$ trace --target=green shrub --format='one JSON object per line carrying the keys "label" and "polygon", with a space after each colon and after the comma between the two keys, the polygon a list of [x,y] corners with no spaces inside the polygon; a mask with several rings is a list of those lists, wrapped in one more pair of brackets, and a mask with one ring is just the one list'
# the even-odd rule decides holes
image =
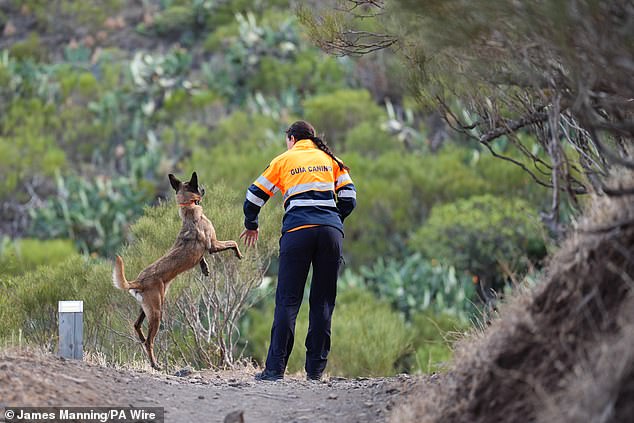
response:
{"label": "green shrub", "polygon": [[215,53],[222,50],[235,41],[239,35],[239,24],[234,20],[225,25],[223,25],[208,34],[203,44],[204,50],[208,53]]}
{"label": "green shrub", "polygon": [[[516,188],[528,202],[528,212],[535,214],[538,206],[544,203],[547,193],[539,187],[527,185],[522,170],[514,166],[509,167],[500,159],[482,157],[478,160],[473,159],[473,150],[451,146],[442,149],[436,154],[406,152],[401,149],[393,148],[367,160],[366,153],[374,150],[372,139],[354,138],[358,135],[370,130],[371,124],[365,123],[351,130],[348,139],[355,140],[355,147],[340,155],[344,161],[351,169],[351,174],[357,189],[357,208],[346,221],[346,258],[353,267],[374,262],[376,255],[403,258],[408,253],[403,247],[413,235],[413,230],[426,222],[433,207],[478,195],[494,193],[501,198],[514,198]],[[498,182],[507,176],[512,188],[506,189],[506,184]]]}
{"label": "green shrub", "polygon": [[260,91],[265,95],[276,96],[290,89],[298,90],[305,96],[316,93],[328,93],[345,87],[346,70],[336,59],[329,57],[312,50],[306,50],[295,53],[295,46],[291,58],[264,57],[260,60],[258,71],[248,81],[250,91]]}
{"label": "green shrub", "polygon": [[[157,111],[156,118],[170,126],[175,122],[186,120],[188,124],[196,123],[196,121],[192,122],[192,118],[200,117],[200,121],[204,121],[207,113],[222,110],[222,98],[212,90],[187,90],[181,87],[167,92],[162,108]],[[205,131],[210,131],[206,127]],[[191,144],[189,140],[186,141]]]}
{"label": "green shrub", "polygon": [[[376,300],[370,293],[358,292],[351,290],[340,295],[339,302],[341,306],[333,323],[332,331],[334,339],[332,350],[332,357],[329,361],[329,372],[351,377],[362,376],[385,376],[394,374],[401,370],[398,365],[411,350],[411,341],[412,337],[403,320],[388,304]],[[337,342],[340,338],[346,342]]]}
{"label": "green shrub", "polygon": [[[19,100],[12,103],[7,113],[0,117],[0,172],[0,198],[4,198],[23,184],[32,180],[34,176],[51,177],[59,167],[64,167],[66,158],[64,151],[58,148],[51,134],[53,107],[34,98],[27,100]],[[23,201],[26,194],[18,191],[12,201]]]}
{"label": "green shrub", "polygon": [[93,113],[86,107],[87,101],[74,100],[75,104],[64,107],[59,110],[56,118],[59,129],[55,131],[56,138],[58,146],[63,149],[67,156],[67,161],[73,163],[83,163],[88,162],[95,157],[107,152],[109,138],[113,131],[113,127],[105,122],[95,121]]}
{"label": "green shrub", "polygon": [[[357,189],[357,208],[345,222],[346,232],[345,252],[348,263],[354,267],[373,264],[377,256],[403,258],[409,253],[404,246],[413,235],[413,228],[418,228],[425,222],[434,206],[492,192],[498,192],[500,197],[515,195],[512,190],[505,190],[503,186],[481,168],[493,163],[486,161],[472,161],[472,150],[454,147],[444,148],[436,154],[410,153],[401,148],[386,148],[386,152],[376,153],[382,146],[375,146],[378,140],[370,137],[372,124],[365,122],[349,132],[348,139],[354,143],[355,148],[350,148],[340,156],[351,169],[351,174]],[[540,191],[536,187],[529,211],[534,214],[535,205],[540,202]],[[514,187],[522,187],[519,181]],[[513,173],[513,178],[521,176]],[[380,144],[391,141],[387,139]],[[368,161],[368,153],[372,159]]]}
{"label": "green shrub", "polygon": [[[348,377],[365,376],[383,376],[392,375],[400,371],[399,364],[411,350],[411,334],[401,317],[385,303],[379,301],[369,292],[358,289],[349,289],[339,294],[332,322],[332,346],[326,370],[328,374]],[[264,363],[270,341],[270,333],[274,308],[270,301],[261,309],[252,309],[248,314],[250,322],[247,335],[249,352],[259,363]],[[308,300],[304,302],[297,319],[293,352],[289,360],[287,370],[292,373],[303,370],[305,362],[305,348],[304,344],[308,325]]]}
{"label": "green shrub", "polygon": [[4,340],[21,330],[26,342],[44,347],[50,351],[56,351],[58,329],[57,317],[58,301],[67,300],[82,300],[84,304],[84,351],[102,351],[110,362],[124,363],[129,361],[138,350],[122,342],[123,334],[131,333],[130,328],[138,306],[126,308],[130,305],[123,295],[115,295],[111,280],[112,264],[101,260],[95,260],[78,255],[74,255],[52,264],[39,266],[35,270],[5,279],[5,289],[0,283],[0,288],[3,292],[0,299],[7,298],[6,307],[0,307],[0,340]]}
{"label": "green shrub", "polygon": [[274,95],[283,92],[289,88],[296,88],[301,87],[306,78],[307,72],[300,66],[300,63],[295,63],[273,57],[263,57],[260,61],[257,73],[251,78],[248,81],[250,91],[259,91],[266,95]]}
{"label": "green shrub", "polygon": [[[79,290],[87,279],[86,274],[88,270],[81,256],[76,255],[51,265],[40,266],[33,271],[7,279],[10,289],[6,289],[6,293],[12,300],[12,304],[8,310],[2,310],[3,317],[14,315],[6,321],[0,318],[0,336],[7,336],[13,331],[22,330],[26,338],[40,345],[49,346],[55,346],[53,340],[57,331],[56,322],[57,302],[61,300],[76,299]],[[16,327],[12,325],[16,323],[20,324]]]}
{"label": "green shrub", "polygon": [[546,254],[542,227],[536,211],[525,200],[485,195],[481,195],[434,207],[427,222],[416,232],[411,241],[411,246],[429,257],[453,264],[457,269],[470,271],[481,277],[497,280],[503,273],[499,263],[505,263],[511,271],[520,271],[525,267],[527,258],[539,258]]}
{"label": "green shrub", "polygon": [[[536,183],[530,174],[517,165],[493,156],[487,152],[479,155],[476,162],[475,170],[481,178],[489,182],[489,186],[488,193],[500,196],[507,196],[510,194],[530,202],[533,206],[545,209],[550,206],[552,191],[545,187]],[[522,163],[529,169],[538,174],[539,173],[532,163],[529,163],[527,159],[519,156],[513,158]],[[498,182],[503,180],[503,184]]]}
{"label": "green shrub", "polygon": [[29,59],[37,61],[44,61],[48,58],[47,49],[41,45],[40,39],[38,34],[32,31],[25,40],[14,43],[10,48],[10,54],[19,60],[25,60]]}
{"label": "green shrub", "polygon": [[262,172],[274,157],[285,151],[284,135],[283,128],[272,117],[238,111],[221,121],[217,127],[205,137],[205,142],[194,149],[191,158],[184,163],[184,167],[197,170],[201,179],[212,182],[221,181],[230,189],[243,194],[248,187]]}
{"label": "green shrub", "polygon": [[70,257],[78,254],[72,242],[73,241],[60,239],[54,240],[20,239],[14,241],[0,252],[0,274],[5,275],[20,275],[32,270],[41,265],[54,265]]}
{"label": "green shrub", "polygon": [[348,131],[363,122],[369,122],[378,121],[384,117],[384,112],[372,99],[369,92],[365,90],[344,89],[327,94],[318,95],[304,100],[305,118],[314,125],[318,133],[325,134],[327,142],[333,145],[336,151],[342,152],[346,149],[345,142]]}
{"label": "green shrub", "polygon": [[357,152],[365,157],[376,158],[390,151],[402,151],[402,144],[395,138],[391,136],[385,131],[381,129],[380,121],[364,121],[349,131],[345,141],[346,150]]}
{"label": "green shrub", "polygon": [[95,32],[100,29],[104,21],[108,16],[112,16],[118,14],[121,10],[125,2],[121,0],[85,0],[81,1],[69,0],[20,0],[12,2],[17,6],[21,6],[28,15],[29,18],[34,18],[36,28],[41,32],[54,34],[68,29],[71,25],[80,26],[90,32]]}
{"label": "green shrub", "polygon": [[[177,160],[195,150],[195,156],[204,153],[198,148],[203,144],[208,142],[210,134],[209,128],[197,122],[182,118],[173,120],[172,124],[163,128],[159,135],[161,141],[162,149]],[[184,166],[184,168],[199,169],[195,167]]]}
{"label": "green shrub", "polygon": [[479,176],[477,167],[470,163],[471,151],[466,149],[448,147],[443,149],[438,154],[426,154],[418,157],[417,169],[411,173],[412,181],[418,192],[424,199],[428,206],[427,213],[434,204],[450,202],[475,195],[489,193],[493,186],[497,185],[499,181],[486,179]]}
{"label": "green shrub", "polygon": [[92,73],[83,71],[81,72],[73,71],[72,67],[63,67],[56,75],[59,79],[62,94],[65,99],[74,92],[86,98],[95,98],[99,93],[99,83]]}
{"label": "green shrub", "polygon": [[156,15],[153,22],[149,28],[160,35],[172,35],[179,34],[190,29],[194,21],[194,14],[192,8],[185,6],[172,6]]}
{"label": "green shrub", "polygon": [[100,28],[104,21],[107,17],[115,15],[121,11],[126,2],[122,0],[84,0],[79,2],[72,0],[61,0],[57,2],[60,4],[59,10],[63,16],[58,16],[54,13],[50,14],[50,5],[46,10],[48,13],[51,25],[57,23],[51,20],[55,18],[59,20],[70,20],[76,24],[86,25],[95,29]]}
{"label": "green shrub", "polygon": [[216,4],[208,15],[207,20],[208,27],[213,28],[221,27],[230,23],[235,20],[235,14],[240,13],[252,12],[258,16],[266,13],[270,13],[276,9],[285,10],[289,10],[289,0],[269,0],[265,1],[259,0],[233,0],[224,2],[215,2]]}
{"label": "green shrub", "polygon": [[452,355],[452,349],[453,343],[460,339],[469,329],[469,324],[452,316],[442,313],[432,313],[427,311],[415,314],[412,319],[412,327],[414,335],[413,340],[413,345],[415,352],[413,357],[414,363],[411,364],[411,371],[419,373],[428,373],[437,372],[446,369]]}
{"label": "green shrub", "polygon": [[[359,152],[341,154],[342,159],[351,169],[351,175],[357,190],[357,207],[351,216],[345,221],[346,241],[344,250],[347,262],[354,267],[373,263],[377,256],[391,256],[398,257],[404,254],[402,246],[411,234],[413,228],[419,226],[428,213],[433,203],[433,194],[426,193],[426,187],[415,183],[416,179],[432,170],[421,165],[421,157],[396,151],[392,151],[369,160]],[[429,166],[436,166],[432,161]]]}

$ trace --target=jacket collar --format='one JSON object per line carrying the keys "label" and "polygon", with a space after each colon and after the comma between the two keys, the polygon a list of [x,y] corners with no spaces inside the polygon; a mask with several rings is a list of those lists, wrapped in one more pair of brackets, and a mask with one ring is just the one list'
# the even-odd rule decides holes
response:
{"label": "jacket collar", "polygon": [[308,139],[303,139],[298,141],[293,145],[292,150],[298,149],[297,150],[311,149],[315,149],[316,147],[315,143],[312,140]]}

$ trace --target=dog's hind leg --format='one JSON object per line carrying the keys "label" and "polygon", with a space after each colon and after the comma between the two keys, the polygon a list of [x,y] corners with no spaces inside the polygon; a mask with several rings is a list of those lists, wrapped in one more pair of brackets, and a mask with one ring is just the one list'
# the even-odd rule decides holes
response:
{"label": "dog's hind leg", "polygon": [[211,248],[208,252],[213,253],[223,251],[229,249],[233,249],[237,258],[241,259],[242,255],[240,251],[236,242],[231,240],[225,241],[213,240]]}
{"label": "dog's hind leg", "polygon": [[145,348],[152,367],[156,370],[161,370],[161,368],[157,365],[156,358],[154,354],[154,341],[159,329],[160,325],[161,315],[160,311],[156,311],[148,315],[149,324],[147,340],[146,338],[145,343]]}
{"label": "dog's hind leg", "polygon": [[[162,293],[155,290],[145,292],[142,305],[143,311],[148,320],[148,327],[147,336],[143,344],[149,360],[152,367],[157,370],[161,370],[157,364],[155,355],[154,354],[154,342],[158,332],[161,323]],[[161,290],[164,287],[160,287]]]}
{"label": "dog's hind leg", "polygon": [[200,261],[199,264],[202,272],[204,276],[208,276],[210,275],[209,268],[204,256],[203,256]]}
{"label": "dog's hind leg", "polygon": [[144,321],[145,315],[143,308],[142,307],[139,316],[136,321],[134,325],[135,330],[141,343],[145,343],[145,338],[141,330],[143,321]]}

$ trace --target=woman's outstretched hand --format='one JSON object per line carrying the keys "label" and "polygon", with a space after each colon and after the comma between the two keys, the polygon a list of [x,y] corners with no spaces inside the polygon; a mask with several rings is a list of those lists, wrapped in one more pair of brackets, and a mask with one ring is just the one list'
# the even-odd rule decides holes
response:
{"label": "woman's outstretched hand", "polygon": [[244,242],[247,247],[251,247],[255,245],[258,239],[259,234],[259,230],[258,229],[252,230],[246,229],[240,234],[240,238],[244,240]]}

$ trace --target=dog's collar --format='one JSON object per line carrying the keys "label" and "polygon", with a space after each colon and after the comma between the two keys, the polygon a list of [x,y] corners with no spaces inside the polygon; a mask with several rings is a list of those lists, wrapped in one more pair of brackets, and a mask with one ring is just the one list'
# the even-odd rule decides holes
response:
{"label": "dog's collar", "polygon": [[191,201],[184,203],[179,203],[179,206],[182,207],[186,207],[194,205],[196,205],[197,201],[200,201],[198,200],[191,200]]}

